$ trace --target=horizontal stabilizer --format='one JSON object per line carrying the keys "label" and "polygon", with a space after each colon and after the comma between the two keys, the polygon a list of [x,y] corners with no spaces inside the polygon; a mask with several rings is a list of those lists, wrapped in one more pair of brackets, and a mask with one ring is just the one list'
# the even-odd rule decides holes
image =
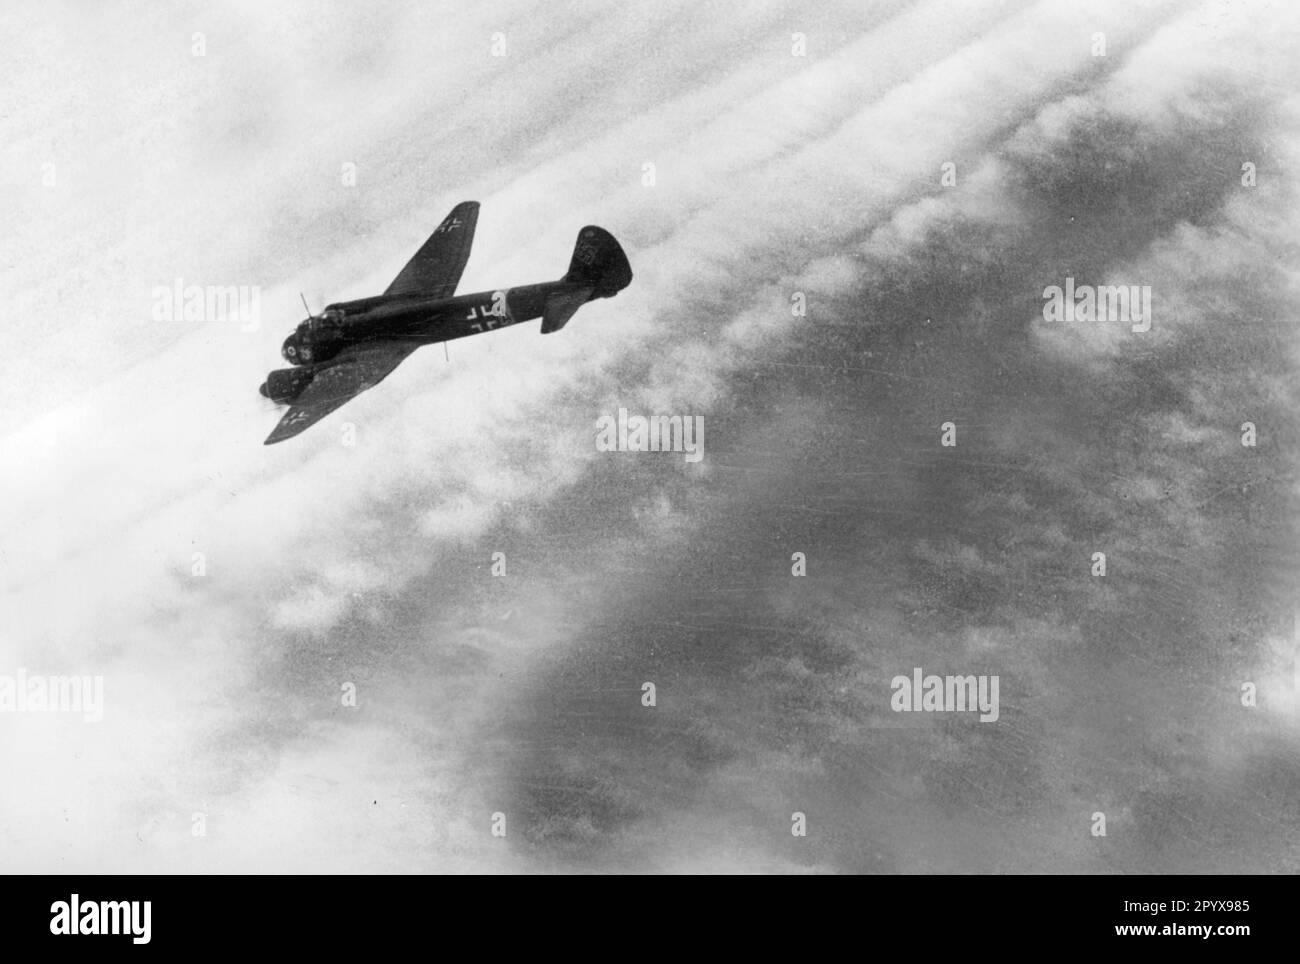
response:
{"label": "horizontal stabilizer", "polygon": [[541,330],[542,334],[550,333],[561,329],[570,319],[577,310],[590,299],[594,291],[593,287],[580,287],[572,290],[552,293],[546,299]]}

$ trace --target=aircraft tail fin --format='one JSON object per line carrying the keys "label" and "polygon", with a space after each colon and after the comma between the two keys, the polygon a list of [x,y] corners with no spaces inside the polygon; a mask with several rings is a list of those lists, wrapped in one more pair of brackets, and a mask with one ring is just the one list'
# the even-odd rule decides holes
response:
{"label": "aircraft tail fin", "polygon": [[612,297],[628,285],[632,278],[632,273],[626,256],[618,242],[608,231],[593,225],[587,225],[579,233],[568,271],[560,283],[567,287],[550,293],[546,299],[541,330],[543,334],[559,330],[567,323],[580,306],[593,299]]}
{"label": "aircraft tail fin", "polygon": [[618,241],[607,231],[592,224],[580,229],[568,272],[562,280],[568,283],[579,283],[593,287],[592,299],[612,297],[628,285],[632,279],[632,272],[627,258]]}

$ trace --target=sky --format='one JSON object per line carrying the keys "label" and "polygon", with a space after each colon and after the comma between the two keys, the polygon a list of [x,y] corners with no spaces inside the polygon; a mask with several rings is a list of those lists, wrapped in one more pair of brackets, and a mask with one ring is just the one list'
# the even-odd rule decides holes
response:
{"label": "sky", "polygon": [[[502,3],[7,5],[0,17],[11,43],[0,66],[0,179],[9,212],[0,242],[0,674],[103,677],[102,720],[68,712],[0,712],[0,863],[17,872],[178,873],[1296,873],[1300,868],[1300,667],[1297,661],[1297,199],[1289,175],[1300,159],[1300,9],[1286,2],[972,2]],[[541,341],[533,322],[416,353],[380,386],[289,442],[262,446],[279,412],[256,392],[304,308],[379,293],[455,203],[483,203],[462,292],[559,278],[583,224],[610,229],[632,261],[633,284]],[[999,677],[1000,717],[892,711],[891,681],[914,670]],[[705,453],[600,451],[597,422],[619,411],[703,418]],[[1149,287],[1152,324],[1044,318],[1044,290],[1076,283]],[[156,302],[177,284],[256,290],[255,318],[164,316]]]}

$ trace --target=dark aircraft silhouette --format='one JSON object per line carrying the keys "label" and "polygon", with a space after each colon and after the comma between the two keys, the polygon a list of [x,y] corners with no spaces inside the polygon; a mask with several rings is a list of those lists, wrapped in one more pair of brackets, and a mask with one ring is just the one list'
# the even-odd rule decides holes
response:
{"label": "dark aircraft silhouette", "polygon": [[626,256],[612,234],[597,226],[581,228],[567,274],[558,281],[458,296],[453,295],[470,253],[479,207],[478,202],[464,202],[455,207],[381,296],[328,305],[320,315],[306,318],[283,343],[282,355],[294,368],[272,371],[260,388],[262,395],[290,407],[264,444],[271,444],[293,437],[390,374],[404,359],[422,345],[443,342],[541,317],[543,335],[561,329],[581,305],[593,299],[611,297],[630,284],[632,273]]}

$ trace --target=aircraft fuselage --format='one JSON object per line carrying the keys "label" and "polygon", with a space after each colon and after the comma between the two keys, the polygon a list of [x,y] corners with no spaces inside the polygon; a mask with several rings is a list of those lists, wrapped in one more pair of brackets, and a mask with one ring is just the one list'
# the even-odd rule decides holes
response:
{"label": "aircraft fuselage", "polygon": [[434,299],[405,296],[380,296],[329,305],[319,318],[306,320],[287,338],[282,348],[282,356],[293,365],[311,365],[327,361],[344,348],[370,341],[404,342],[423,345],[447,341],[539,318],[543,315],[548,295],[581,289],[581,284],[557,281]]}

